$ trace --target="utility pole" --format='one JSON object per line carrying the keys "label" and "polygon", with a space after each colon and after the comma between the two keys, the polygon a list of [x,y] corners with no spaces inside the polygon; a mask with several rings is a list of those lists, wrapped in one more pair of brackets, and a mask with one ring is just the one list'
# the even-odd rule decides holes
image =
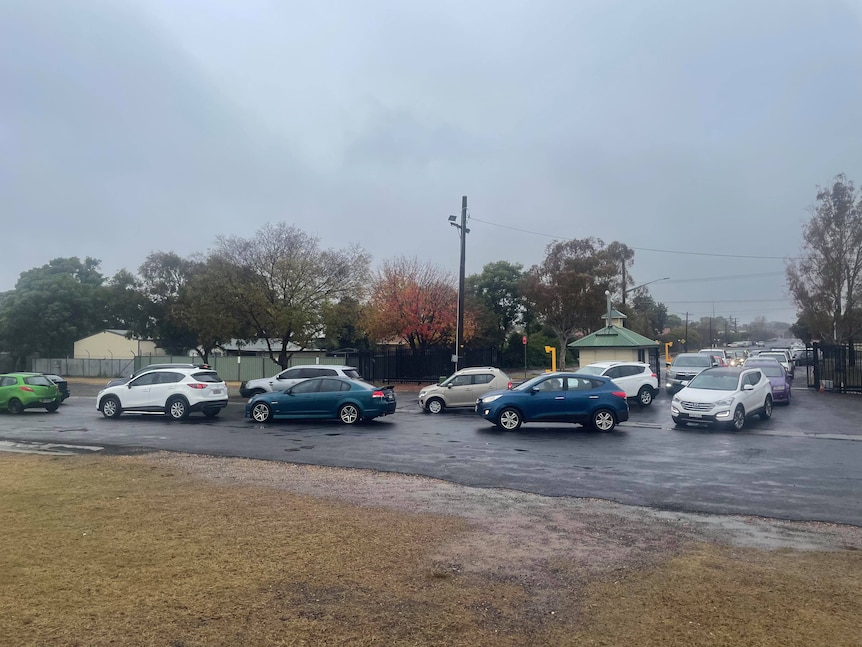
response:
{"label": "utility pole", "polygon": [[686,317],[685,322],[685,333],[683,345],[684,345],[684,351],[688,353],[688,330],[689,318],[689,314],[687,311],[685,314]]}
{"label": "utility pole", "polygon": [[[626,273],[626,264],[625,253],[623,253],[622,266],[622,288],[621,301],[622,307],[625,307],[626,303],[627,284]],[[610,318],[608,321],[608,325],[610,325]]]}
{"label": "utility pole", "polygon": [[459,229],[460,237],[460,260],[458,293],[457,316],[455,344],[455,352],[452,357],[452,360],[455,365],[455,371],[459,370],[461,366],[463,341],[465,272],[465,255],[466,235],[470,230],[466,227],[467,219],[467,196],[463,196],[460,220],[460,224],[456,223],[456,218],[453,214],[448,217],[451,225]]}

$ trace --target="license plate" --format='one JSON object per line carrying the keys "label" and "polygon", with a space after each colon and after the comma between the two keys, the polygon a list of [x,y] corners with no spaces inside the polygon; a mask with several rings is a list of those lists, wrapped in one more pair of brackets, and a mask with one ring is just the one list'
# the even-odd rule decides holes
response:
{"label": "license plate", "polygon": [[691,413],[688,415],[692,418],[702,418],[702,414],[698,413]]}
{"label": "license plate", "polygon": [[222,394],[222,389],[213,389],[212,392],[214,395],[218,395]]}
{"label": "license plate", "polygon": [[47,398],[49,399],[41,399],[40,402],[43,403],[49,403],[53,402],[53,399]]}

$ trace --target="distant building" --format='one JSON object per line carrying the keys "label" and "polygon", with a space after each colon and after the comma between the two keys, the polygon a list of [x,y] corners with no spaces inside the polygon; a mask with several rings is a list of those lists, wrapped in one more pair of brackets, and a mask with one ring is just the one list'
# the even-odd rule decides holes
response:
{"label": "distant building", "polygon": [[81,339],[74,343],[74,359],[130,359],[140,355],[163,355],[164,351],[156,346],[155,341],[129,338],[129,330],[108,329]]}

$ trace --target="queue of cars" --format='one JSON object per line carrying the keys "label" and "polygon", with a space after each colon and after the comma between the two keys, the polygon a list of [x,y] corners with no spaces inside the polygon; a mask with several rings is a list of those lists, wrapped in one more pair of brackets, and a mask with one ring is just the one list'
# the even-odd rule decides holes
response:
{"label": "queue of cars", "polygon": [[[593,362],[573,372],[546,372],[516,386],[502,370],[494,367],[469,367],[419,391],[418,404],[426,413],[439,414],[448,409],[469,408],[502,430],[514,430],[529,422],[570,422],[606,432],[629,418],[629,399],[647,408],[659,393],[659,378],[648,364],[629,361]],[[768,420],[776,403],[790,404],[792,372],[785,367],[786,355],[768,350],[745,358],[740,365],[730,366],[736,354],[720,349],[703,349],[699,352],[679,354],[668,368],[665,389],[671,397],[671,415],[677,427],[693,423],[726,424],[738,431],[753,414]],[[260,424],[276,419],[333,419],[349,425],[396,412],[396,397],[393,387],[379,387],[362,380],[355,367],[314,365],[289,368],[273,377],[243,382],[240,393],[249,398],[245,406],[245,416]],[[96,407],[106,418],[115,418],[125,413],[158,414],[180,421],[195,411],[214,419],[228,403],[227,385],[213,368],[202,364],[157,364],[141,368],[128,378],[112,380],[97,394]],[[64,397],[59,387],[44,374],[0,374],[0,407],[17,413],[28,407],[42,407],[54,412]]]}

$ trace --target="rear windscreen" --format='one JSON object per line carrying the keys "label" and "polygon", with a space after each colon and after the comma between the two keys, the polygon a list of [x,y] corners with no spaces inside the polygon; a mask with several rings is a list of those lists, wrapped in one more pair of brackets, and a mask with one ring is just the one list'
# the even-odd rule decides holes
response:
{"label": "rear windscreen", "polygon": [[40,386],[47,386],[49,387],[54,386],[54,383],[49,380],[46,376],[42,375],[38,376],[33,376],[24,378],[24,382],[29,385]]}
{"label": "rear windscreen", "polygon": [[358,371],[354,369],[346,369],[343,371],[344,375],[350,378],[355,379],[360,379],[360,375]]}
{"label": "rear windscreen", "polygon": [[217,373],[213,371],[206,371],[193,374],[193,378],[200,382],[209,383],[219,383],[223,381]]}

